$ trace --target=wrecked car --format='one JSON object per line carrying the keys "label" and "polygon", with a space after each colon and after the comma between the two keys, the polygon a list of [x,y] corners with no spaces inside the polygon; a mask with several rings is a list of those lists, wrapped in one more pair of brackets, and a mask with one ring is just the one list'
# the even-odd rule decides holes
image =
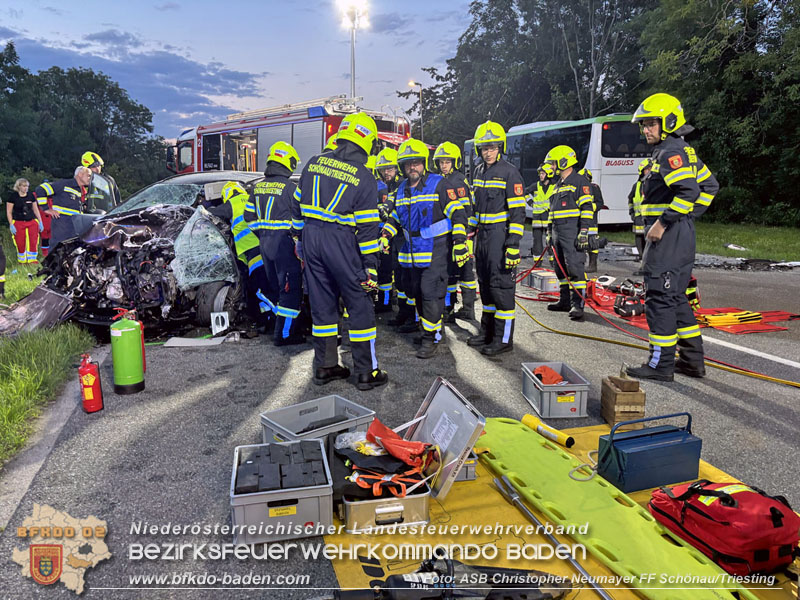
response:
{"label": "wrecked car", "polygon": [[221,202],[221,187],[228,181],[237,181],[248,187],[262,176],[257,173],[222,171],[173,176],[144,188],[105,215],[99,217],[82,236],[60,243],[46,258],[39,273],[46,276],[41,285],[72,299],[72,319],[91,326],[108,326],[120,308],[134,309],[146,327],[171,326],[182,322],[209,325],[211,312],[228,311],[234,317],[242,302],[242,288],[229,224],[210,214],[203,206]]}

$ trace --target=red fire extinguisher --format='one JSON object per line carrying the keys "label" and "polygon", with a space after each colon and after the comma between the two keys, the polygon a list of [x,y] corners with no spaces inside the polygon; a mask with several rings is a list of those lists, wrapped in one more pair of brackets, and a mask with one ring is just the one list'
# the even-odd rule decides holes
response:
{"label": "red fire extinguisher", "polygon": [[81,387],[83,410],[89,414],[104,409],[101,383],[98,363],[91,361],[91,357],[87,354],[83,354],[81,363],[78,370],[79,378],[79,382]]}
{"label": "red fire extinguisher", "polygon": [[144,325],[142,321],[137,318],[135,310],[130,310],[122,308],[116,308],[117,314],[112,320],[116,320],[124,317],[136,321],[139,325],[140,330],[141,348],[143,368],[143,372],[146,372],[146,359],[145,348]]}

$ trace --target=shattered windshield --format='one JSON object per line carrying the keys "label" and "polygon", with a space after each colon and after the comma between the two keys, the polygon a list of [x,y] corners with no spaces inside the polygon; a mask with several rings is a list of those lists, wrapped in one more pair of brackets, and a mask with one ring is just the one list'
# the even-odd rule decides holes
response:
{"label": "shattered windshield", "polygon": [[125,202],[109,212],[109,214],[116,214],[159,204],[183,205],[192,206],[204,189],[201,185],[170,183],[165,182],[155,184],[145,188],[132,196]]}
{"label": "shattered windshield", "polygon": [[171,265],[179,286],[183,291],[203,284],[218,281],[226,281],[235,282],[238,276],[238,272],[233,254],[226,240],[214,224],[208,220],[209,213],[202,208],[198,208],[195,213],[188,221],[174,242],[175,258]]}

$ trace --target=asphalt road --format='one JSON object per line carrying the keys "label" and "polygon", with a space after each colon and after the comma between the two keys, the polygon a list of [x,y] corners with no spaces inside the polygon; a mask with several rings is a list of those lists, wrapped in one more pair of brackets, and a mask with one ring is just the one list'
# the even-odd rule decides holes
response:
{"label": "asphalt road", "polygon": [[[463,323],[448,327],[448,346],[430,361],[415,359],[411,336],[396,334],[379,318],[378,356],[391,379],[386,387],[359,393],[351,383],[340,381],[321,388],[311,384],[311,348],[276,349],[263,337],[206,349],[148,348],[146,391],[127,397],[113,394],[110,355],[102,364],[106,410],[89,416],[76,407],[66,419],[54,445],[18,505],[0,539],[0,597],[33,598],[72,596],[61,584],[44,588],[21,575],[11,559],[12,546],[24,547],[14,534],[35,503],[49,504],[76,517],[94,515],[109,522],[107,542],[113,557],[87,572],[85,598],[307,598],[320,593],[306,590],[261,591],[164,589],[132,592],[129,576],[191,572],[228,573],[311,574],[314,588],[336,587],[336,578],[328,560],[267,562],[128,560],[129,544],[229,542],[228,536],[138,535],[131,531],[132,524],[229,524],[229,491],[233,451],[236,445],[261,443],[260,412],[336,393],[372,409],[391,427],[411,419],[437,376],[445,377],[487,417],[520,417],[531,410],[521,393],[520,362],[566,361],[591,382],[587,418],[552,420],[551,425],[563,428],[600,423],[600,385],[602,376],[619,372],[621,365],[642,363],[645,351],[547,333],[518,309],[514,352],[489,360],[463,343],[476,327]],[[711,369],[703,381],[677,376],[674,384],[645,383],[648,416],[689,410],[693,416],[694,431],[703,441],[702,458],[733,475],[772,493],[783,493],[800,508],[800,485],[795,468],[800,444],[799,390]],[[708,269],[697,271],[704,306],[735,306],[745,309],[779,309],[800,312],[800,270],[781,272],[737,272]],[[717,332],[705,333],[707,355],[775,376],[800,381],[800,369],[712,342],[711,338],[796,362],[800,361],[800,321],[794,321],[787,332],[738,336]],[[523,302],[532,315],[553,328],[622,340],[627,338],[591,313],[585,323],[572,323],[562,314],[549,313],[542,302]],[[635,268],[634,262],[601,262],[600,274],[627,275]],[[25,453],[5,468],[4,478],[29,459]]]}

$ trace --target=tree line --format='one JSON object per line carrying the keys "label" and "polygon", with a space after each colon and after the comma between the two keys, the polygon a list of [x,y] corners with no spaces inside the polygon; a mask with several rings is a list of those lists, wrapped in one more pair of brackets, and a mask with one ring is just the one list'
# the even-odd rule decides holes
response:
{"label": "tree line", "polygon": [[142,187],[168,175],[165,166],[166,153],[164,139],[152,134],[152,112],[146,107],[134,101],[124,89],[106,75],[84,68],[63,70],[57,66],[34,74],[22,67],[13,42],[8,42],[0,54],[0,197],[7,194],[17,177],[26,177],[34,187],[44,179],[52,180],[71,177],[83,153],[88,150],[98,153],[105,162],[104,170],[115,178],[120,188],[123,199]]}
{"label": "tree line", "polygon": [[[800,226],[800,76],[800,0],[524,0],[473,0],[470,5],[471,23],[459,39],[455,56],[447,61],[446,69],[424,68],[435,83],[423,90],[424,127],[428,143],[450,140],[462,147],[464,140],[471,138],[477,125],[489,118],[508,127],[533,121],[582,119],[613,113],[632,113],[643,99],[654,92],[666,92],[680,98],[688,121],[698,129],[687,138],[723,185],[708,214],[710,221]],[[412,91],[397,94],[415,101],[411,111],[418,111],[418,95]]]}

